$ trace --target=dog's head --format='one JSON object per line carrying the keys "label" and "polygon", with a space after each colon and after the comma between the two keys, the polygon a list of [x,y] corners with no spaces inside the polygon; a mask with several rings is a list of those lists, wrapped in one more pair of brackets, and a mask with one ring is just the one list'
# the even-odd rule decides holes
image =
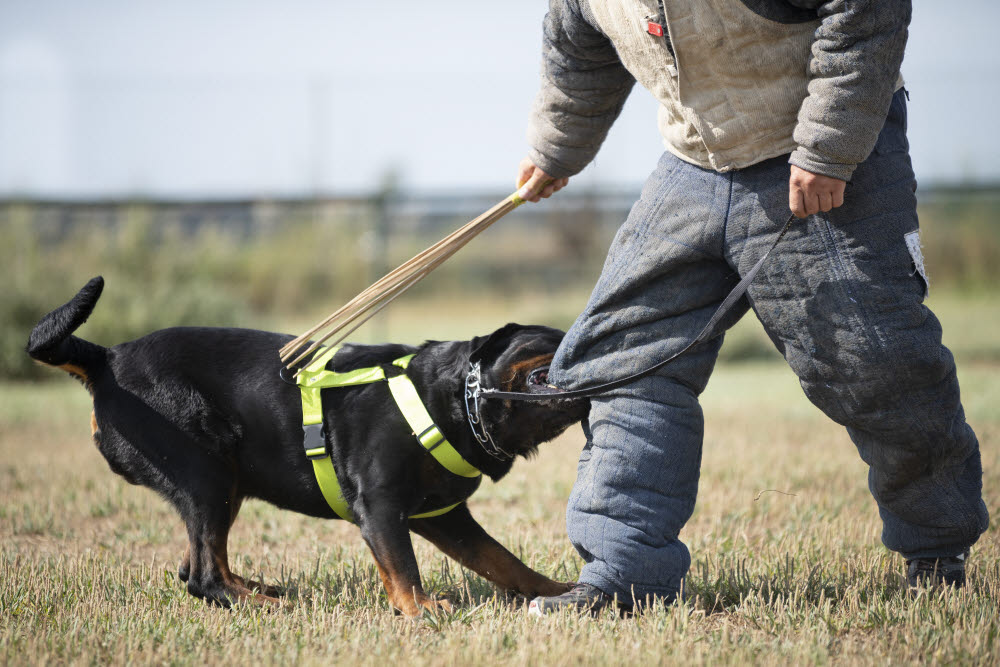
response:
{"label": "dog's head", "polygon": [[[557,394],[548,381],[548,367],[565,332],[544,326],[527,326],[510,323],[486,337],[473,340],[473,350],[469,357],[469,365],[479,363],[481,387],[514,392]],[[539,445],[557,436],[573,424],[583,419],[589,410],[589,401],[585,399],[560,399],[532,402],[482,397],[478,402],[482,425],[501,451],[514,455],[527,456],[534,453]]]}

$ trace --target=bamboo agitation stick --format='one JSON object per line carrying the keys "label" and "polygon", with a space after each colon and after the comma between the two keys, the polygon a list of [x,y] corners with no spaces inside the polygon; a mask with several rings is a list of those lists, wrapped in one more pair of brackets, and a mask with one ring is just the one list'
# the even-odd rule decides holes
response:
{"label": "bamboo agitation stick", "polygon": [[[480,233],[511,211],[524,203],[523,199],[514,193],[433,245],[413,257],[377,281],[331,315],[285,345],[280,351],[280,359],[289,370],[307,358],[327,341],[337,336],[330,345],[339,344],[386,306],[434,270]],[[323,332],[316,341],[310,342],[319,332]]]}

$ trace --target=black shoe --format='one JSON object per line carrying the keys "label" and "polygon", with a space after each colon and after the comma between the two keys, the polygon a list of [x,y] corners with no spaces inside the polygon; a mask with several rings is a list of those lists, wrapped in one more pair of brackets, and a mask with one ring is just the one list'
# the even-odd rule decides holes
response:
{"label": "black shoe", "polygon": [[969,552],[955,557],[916,559],[907,561],[907,578],[910,587],[918,587],[922,586],[935,587],[944,585],[959,588],[964,586],[966,581],[965,572],[965,562]]}
{"label": "black shoe", "polygon": [[616,606],[620,612],[628,612],[630,607],[617,603],[613,597],[608,595],[596,587],[586,583],[578,583],[569,591],[559,596],[547,597],[537,597],[531,601],[528,610],[528,615],[543,616],[555,612],[561,609],[570,609],[581,613],[588,612],[595,615],[608,606]]}

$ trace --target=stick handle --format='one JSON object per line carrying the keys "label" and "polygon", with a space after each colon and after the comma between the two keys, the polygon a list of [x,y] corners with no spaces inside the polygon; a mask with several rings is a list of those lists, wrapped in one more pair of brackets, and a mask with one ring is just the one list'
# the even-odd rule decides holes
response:
{"label": "stick handle", "polygon": [[[279,354],[282,361],[289,369],[304,359],[320,345],[372,309],[380,310],[419,281],[489,226],[526,201],[515,192],[486,211],[384,276],[328,317],[282,347]],[[328,327],[334,327],[318,340],[309,345],[310,340],[316,333]],[[348,333],[353,332],[376,313],[372,313]],[[308,348],[299,355],[303,347]]]}

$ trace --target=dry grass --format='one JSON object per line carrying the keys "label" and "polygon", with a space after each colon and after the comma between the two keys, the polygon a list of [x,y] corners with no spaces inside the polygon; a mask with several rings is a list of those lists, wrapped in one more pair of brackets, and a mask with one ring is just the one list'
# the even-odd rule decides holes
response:
{"label": "dry grass", "polygon": [[[997,539],[992,531],[982,538],[970,567],[970,586],[961,592],[906,594],[899,559],[880,546],[878,518],[865,484],[865,470],[845,434],[807,404],[790,372],[776,363],[721,366],[704,397],[708,426],[699,506],[684,535],[696,559],[688,584],[696,596],[681,607],[655,609],[638,619],[556,617],[539,621],[527,618],[518,602],[495,596],[492,588],[416,538],[418,558],[427,587],[462,602],[454,613],[411,622],[391,613],[370,556],[353,526],[310,519],[252,502],[245,507],[229,545],[235,571],[291,586],[290,604],[276,611],[214,609],[187,595],[174,573],[186,540],[180,522],[166,504],[147,490],[129,486],[112,474],[89,441],[89,401],[85,392],[69,380],[41,385],[0,383],[0,663],[101,663],[106,662],[211,663],[358,662],[366,664],[591,663],[801,663],[996,662],[1000,657],[997,602],[1000,585]],[[543,449],[538,460],[520,463],[500,485],[486,484],[472,501],[473,511],[495,536],[539,570],[563,578],[574,578],[581,563],[564,538],[564,510],[582,437],[576,429]],[[981,436],[989,507],[995,517],[1000,435],[1000,380],[993,365],[969,363],[962,368],[969,417]]]}

